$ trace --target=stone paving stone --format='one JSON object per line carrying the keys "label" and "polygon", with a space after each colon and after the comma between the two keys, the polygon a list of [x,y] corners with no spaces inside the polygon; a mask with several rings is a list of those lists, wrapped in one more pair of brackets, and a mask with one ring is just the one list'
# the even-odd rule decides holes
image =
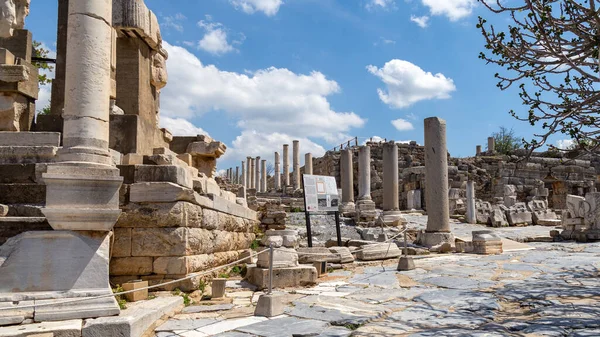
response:
{"label": "stone paving stone", "polygon": [[216,337],[248,337],[253,336],[253,335],[240,332],[231,331],[233,332],[228,332],[222,333],[215,335],[212,336]]}
{"label": "stone paving stone", "polygon": [[269,320],[262,322],[253,324],[238,328],[235,330],[260,336],[269,337],[292,336],[292,334],[309,334],[313,333],[318,334],[325,330],[330,325],[327,323],[319,320],[301,319],[294,317],[286,317],[274,320]]}
{"label": "stone paving stone", "polygon": [[383,272],[380,268],[378,273],[372,273],[356,274],[349,282],[353,284],[364,284],[372,286],[376,286],[382,288],[390,289],[395,288],[400,288],[399,282],[396,276],[396,271],[389,271]]}
{"label": "stone paving stone", "polygon": [[422,302],[433,307],[439,307],[451,309],[475,311],[486,310],[501,310],[497,300],[492,294],[472,291],[468,291],[452,289],[441,289],[443,290],[432,291],[424,293],[414,298],[413,301]]}
{"label": "stone paving stone", "polygon": [[438,330],[432,330],[421,332],[413,333],[407,336],[410,337],[467,337],[465,336],[474,337],[500,337],[513,336],[512,334],[506,333],[483,331],[479,330],[463,329],[440,329]]}
{"label": "stone paving stone", "polygon": [[370,288],[361,290],[354,293],[350,295],[346,296],[346,298],[369,303],[377,303],[386,302],[392,300],[410,300],[419,295],[426,292],[435,290],[437,288],[419,287],[410,287],[412,288],[400,289],[394,289],[383,291],[374,291]]}
{"label": "stone paving stone", "polygon": [[182,312],[185,313],[190,313],[211,312],[229,310],[233,308],[235,306],[232,304],[217,304],[215,305],[196,305],[185,307]]}
{"label": "stone paving stone", "polygon": [[268,318],[262,317],[256,317],[248,317],[224,320],[217,323],[202,327],[199,331],[204,333],[208,335],[213,335],[233,330],[249,325],[261,322],[268,320]]}
{"label": "stone paving stone", "polygon": [[481,280],[470,278],[463,278],[448,276],[441,276],[439,277],[434,277],[423,279],[422,282],[432,285],[445,288],[454,289],[485,289],[495,285],[495,282],[485,280]]}
{"label": "stone paving stone", "polygon": [[459,327],[473,329],[481,325],[488,323],[488,320],[465,311],[457,311],[451,312],[444,309],[436,309],[421,305],[416,305],[405,310],[393,313],[386,318],[385,322],[398,322],[417,329],[451,327]]}
{"label": "stone paving stone", "polygon": [[350,323],[357,324],[362,324],[366,322],[380,317],[387,313],[387,309],[382,306],[370,304],[339,298],[334,298],[323,296],[310,296],[293,302],[293,306],[286,309],[286,313],[292,316],[303,318],[319,320],[328,322],[334,325],[342,325]]}
{"label": "stone paving stone", "polygon": [[214,319],[185,319],[181,320],[175,319],[171,319],[166,322],[155,329],[155,331],[160,332],[165,331],[188,330],[195,330],[201,327],[212,324],[218,321]]}

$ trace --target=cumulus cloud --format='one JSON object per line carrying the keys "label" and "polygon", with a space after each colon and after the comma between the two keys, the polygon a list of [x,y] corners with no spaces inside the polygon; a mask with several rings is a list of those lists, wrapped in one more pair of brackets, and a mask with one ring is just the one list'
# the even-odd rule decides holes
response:
{"label": "cumulus cloud", "polygon": [[162,27],[166,28],[170,28],[175,30],[179,32],[183,32],[184,30],[183,23],[187,18],[183,14],[179,13],[176,14],[171,16],[167,16],[163,18],[163,22],[161,24]]}
{"label": "cumulus cloud", "polygon": [[427,16],[417,16],[411,15],[410,20],[411,21],[416,23],[419,27],[424,28],[428,27],[429,19],[429,17]]}
{"label": "cumulus cloud", "polygon": [[367,70],[374,75],[380,78],[386,85],[386,89],[378,89],[379,98],[385,103],[394,108],[405,108],[410,106],[417,102],[424,100],[437,99],[445,99],[450,98],[450,93],[456,90],[453,80],[440,73],[434,75],[430,72],[426,72],[419,67],[407,61],[397,59],[393,59],[385,64],[383,68],[378,68],[372,65],[367,66]]}
{"label": "cumulus cloud", "polygon": [[404,119],[399,118],[401,119],[392,120],[391,123],[398,131],[404,131],[413,130],[414,128],[413,124],[410,122]]}
{"label": "cumulus cloud", "polygon": [[239,9],[248,14],[252,14],[256,12],[262,12],[268,16],[272,16],[276,15],[280,7],[284,2],[281,0],[230,0],[230,3],[233,4],[236,9]]}
{"label": "cumulus cloud", "polygon": [[194,125],[190,122],[182,118],[171,118],[163,115],[160,119],[160,127],[168,129],[174,136],[188,136],[205,135],[209,135],[206,131]]}
{"label": "cumulus cloud", "polygon": [[457,21],[465,17],[469,16],[472,12],[474,7],[476,6],[477,0],[421,0],[423,4],[429,8],[431,15],[441,15],[445,16],[452,21]]}
{"label": "cumulus cloud", "polygon": [[565,150],[570,148],[574,145],[574,141],[571,139],[562,139],[556,141],[556,146],[557,148]]}
{"label": "cumulus cloud", "polygon": [[372,10],[380,8],[382,9],[386,9],[393,8],[395,4],[395,0],[368,0],[366,5],[365,6],[368,10]]}
{"label": "cumulus cloud", "polygon": [[[319,139],[332,144],[349,139],[350,129],[362,127],[366,121],[353,112],[339,112],[332,109],[327,97],[341,91],[338,83],[315,71],[308,74],[298,74],[284,68],[272,67],[251,72],[239,73],[222,70],[213,65],[205,65],[194,55],[182,47],[171,45],[165,41],[164,45],[169,54],[167,65],[169,73],[169,83],[161,92],[161,115],[173,118],[190,118],[212,112],[216,112],[235,121],[245,138],[255,142],[238,142],[240,148],[243,144],[248,151],[254,146],[259,146],[257,137],[249,137],[251,131],[261,135],[281,134],[294,139]],[[238,152],[239,159],[247,155]]]}
{"label": "cumulus cloud", "polygon": [[[206,20],[200,20],[197,25],[205,30],[205,34],[202,39],[198,43],[198,48],[214,55],[221,55],[237,50],[229,42],[226,28],[220,23],[212,21],[212,17],[210,15],[206,15]],[[238,44],[242,41],[234,41],[233,44]]]}

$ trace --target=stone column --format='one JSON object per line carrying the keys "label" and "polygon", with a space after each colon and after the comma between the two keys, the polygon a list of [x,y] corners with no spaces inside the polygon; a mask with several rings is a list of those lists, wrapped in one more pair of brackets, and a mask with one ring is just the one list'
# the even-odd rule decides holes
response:
{"label": "stone column", "polygon": [[390,142],[383,144],[383,212],[384,210],[383,218],[385,223],[389,225],[400,225],[405,221],[399,209],[399,194],[398,161],[398,145],[393,141]]}
{"label": "stone column", "polygon": [[234,182],[236,184],[240,184],[240,177],[239,170],[239,166],[236,166]]}
{"label": "stone column", "polygon": [[467,186],[466,193],[467,199],[466,204],[467,202],[466,218],[468,223],[472,224],[476,224],[476,218],[475,195],[475,191],[474,187],[475,183],[472,181],[467,181]]}
{"label": "stone column", "polygon": [[266,160],[262,160],[261,163],[261,192],[266,193],[267,191],[267,179],[266,164]]}
{"label": "stone column", "polygon": [[355,211],[354,196],[353,173],[353,153],[351,149],[346,149],[341,151],[340,163],[342,196],[342,202],[339,209],[341,213],[345,216],[353,216]]}
{"label": "stone column", "polygon": [[300,188],[301,184],[300,179],[301,179],[300,170],[300,162],[299,141],[294,139],[293,144],[293,182],[294,190],[296,190]]}
{"label": "stone column", "polygon": [[255,160],[255,187],[257,192],[262,192],[261,187],[261,182],[260,177],[261,177],[260,173],[260,169],[261,157],[259,156],[257,156]]}
{"label": "stone column", "polygon": [[357,225],[366,226],[372,226],[376,217],[375,203],[371,200],[371,179],[370,146],[361,146],[359,150],[359,157],[358,166],[359,174],[359,196],[356,205],[357,218],[356,221]]}
{"label": "stone column", "polygon": [[241,163],[241,171],[240,184],[245,188],[247,187],[246,180],[246,172],[245,163],[243,160]]}
{"label": "stone column", "polygon": [[284,144],[283,147],[283,183],[285,187],[291,186],[290,182],[289,165],[289,144]]}
{"label": "stone column", "polygon": [[306,153],[305,156],[305,168],[304,173],[310,175],[314,174],[313,173],[313,161],[312,154],[310,153]]}
{"label": "stone column", "polygon": [[479,156],[481,153],[481,145],[477,145],[476,148],[476,156]]}
{"label": "stone column", "polygon": [[494,154],[495,152],[495,141],[494,137],[488,137],[488,150],[489,154]]}
{"label": "stone column", "polygon": [[251,162],[252,158],[248,156],[246,162],[246,170],[245,174],[246,186],[247,189],[252,188],[251,185],[251,176],[252,178],[251,169],[252,164]]}
{"label": "stone column", "polygon": [[280,156],[278,152],[274,152],[274,163],[275,161],[274,168],[274,187],[276,191],[280,189],[281,187],[281,182],[280,163]]}
{"label": "stone column", "polygon": [[61,116],[64,106],[65,91],[66,69],[67,34],[68,24],[68,14],[69,0],[58,0],[58,16],[57,33],[56,54],[55,77],[52,81],[51,98],[51,114]]}
{"label": "stone column", "polygon": [[421,244],[428,247],[436,246],[446,242],[454,246],[454,238],[451,232],[449,222],[449,198],[447,153],[446,138],[446,121],[436,117],[431,117],[424,120],[425,142],[425,146],[426,200],[426,206],[428,218],[426,230],[422,235],[421,240]]}
{"label": "stone column", "polygon": [[255,172],[255,160],[254,158],[250,158],[250,162],[249,166],[251,167],[250,170],[250,187],[251,189],[255,189],[256,188],[255,177],[256,177]]}

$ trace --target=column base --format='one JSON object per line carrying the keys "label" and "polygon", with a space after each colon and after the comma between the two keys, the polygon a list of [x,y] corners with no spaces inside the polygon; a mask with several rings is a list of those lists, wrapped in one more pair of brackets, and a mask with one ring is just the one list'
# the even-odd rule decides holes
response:
{"label": "column base", "polygon": [[394,226],[396,227],[401,226],[407,223],[406,219],[404,217],[400,211],[384,211],[382,217],[384,222],[386,226]]}
{"label": "column base", "polygon": [[417,242],[421,245],[429,248],[440,245],[444,243],[449,243],[453,247],[455,247],[455,239],[453,233],[449,232],[430,232],[420,231],[419,233],[418,231]]}
{"label": "column base", "polygon": [[414,261],[412,257],[404,256],[402,256],[399,260],[399,262],[397,268],[398,271],[405,271],[414,270],[415,266]]}
{"label": "column base", "polygon": [[353,217],[356,215],[356,211],[354,202],[342,202],[339,207],[339,212],[345,217]]}
{"label": "column base", "polygon": [[123,179],[119,174],[119,170],[115,168],[92,165],[71,165],[64,163],[48,165],[48,170],[42,176],[46,185],[46,206],[42,211],[47,218],[51,227],[56,230],[78,230],[111,231],[121,212],[119,208],[119,192]]}
{"label": "column base", "polygon": [[[113,294],[109,285],[109,257],[110,235],[104,232],[44,231],[24,232],[10,239],[0,247],[0,255],[6,259],[0,266],[0,307],[9,306],[15,309],[4,313],[0,311],[0,317],[17,313],[22,314],[28,311],[27,318],[33,318],[35,322],[91,318],[118,315],[120,311],[116,300],[112,296],[100,299],[66,303],[60,303],[78,298]],[[19,310],[19,305],[41,305],[33,308]]]}

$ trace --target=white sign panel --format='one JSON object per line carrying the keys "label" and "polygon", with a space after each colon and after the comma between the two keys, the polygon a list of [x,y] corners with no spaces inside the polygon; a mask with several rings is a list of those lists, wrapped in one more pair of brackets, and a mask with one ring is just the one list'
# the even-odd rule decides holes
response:
{"label": "white sign panel", "polygon": [[307,212],[338,211],[338,208],[340,200],[335,178],[330,176],[307,175],[303,175],[304,189],[306,208]]}

